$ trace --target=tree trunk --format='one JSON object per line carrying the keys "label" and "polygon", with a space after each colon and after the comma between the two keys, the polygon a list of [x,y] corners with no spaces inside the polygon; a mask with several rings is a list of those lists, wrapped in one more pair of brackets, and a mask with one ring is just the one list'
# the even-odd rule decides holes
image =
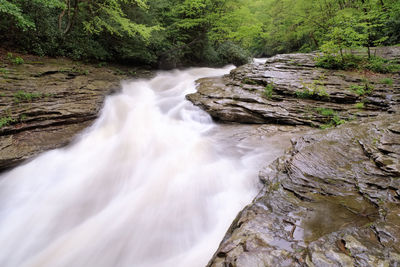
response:
{"label": "tree trunk", "polygon": [[[71,17],[71,0],[65,0],[67,5],[67,9],[65,9],[60,13],[58,21],[58,26],[61,33],[62,31],[62,35],[64,35],[68,34],[71,30],[75,22],[77,14],[79,11],[79,4],[80,0],[75,0],[74,2],[73,13]],[[67,13],[67,20],[65,29],[63,29],[62,24],[62,20],[65,15],[66,11]]]}

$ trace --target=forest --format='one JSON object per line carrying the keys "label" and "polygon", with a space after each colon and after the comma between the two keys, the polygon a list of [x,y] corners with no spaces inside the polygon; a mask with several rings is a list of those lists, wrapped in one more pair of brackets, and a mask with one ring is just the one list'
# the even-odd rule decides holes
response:
{"label": "forest", "polygon": [[343,51],[352,48],[394,45],[400,43],[400,1],[396,0],[0,0],[0,24],[1,46],[12,50],[44,56],[63,56],[78,60],[105,62],[166,68],[194,65],[218,66],[228,63],[239,65],[247,62],[250,57],[270,56],[278,53],[299,52],[309,52],[319,49],[343,55]]}

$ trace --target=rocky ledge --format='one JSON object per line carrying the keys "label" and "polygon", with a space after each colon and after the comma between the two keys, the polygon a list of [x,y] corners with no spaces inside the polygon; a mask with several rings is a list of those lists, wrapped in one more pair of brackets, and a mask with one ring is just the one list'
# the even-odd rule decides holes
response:
{"label": "rocky ledge", "polygon": [[369,119],[362,123],[353,122],[328,130],[319,130],[294,140],[290,151],[260,172],[260,178],[264,185],[262,190],[252,203],[237,216],[208,266],[230,266],[234,267],[267,266],[400,266],[400,115],[382,115],[375,119]]}
{"label": "rocky ledge", "polygon": [[[400,76],[396,74],[379,74],[363,71],[339,71],[316,68],[314,59],[316,54],[290,54],[280,55],[267,59],[265,64],[248,64],[233,70],[230,74],[223,77],[200,79],[197,93],[187,95],[188,99],[208,112],[214,119],[225,122],[256,123],[274,123],[294,125],[325,126],[335,125],[359,118],[376,116],[382,112],[392,113],[399,109],[400,99]],[[388,59],[400,59],[400,47],[378,48],[374,53]]]}
{"label": "rocky ledge", "polygon": [[[341,125],[335,128],[322,130],[314,129],[302,137],[292,140],[292,146],[288,152],[259,173],[263,188],[253,202],[242,210],[230,227],[208,266],[212,267],[299,266],[400,266],[400,116],[399,112],[400,96],[400,78],[398,74],[384,75],[367,72],[325,70],[316,67],[313,59],[316,54],[288,54],[268,58],[265,64],[250,64],[237,68],[224,77],[200,79],[198,92],[186,97],[195,104],[209,112],[215,119],[225,122],[256,123],[273,123],[327,127]],[[392,59],[399,59],[400,47],[378,49],[377,54]]]}
{"label": "rocky ledge", "polygon": [[88,126],[96,118],[101,107],[105,96],[119,88],[120,81],[131,76],[141,76],[150,75],[149,72],[139,70],[135,73],[116,67],[106,67],[79,63],[64,59],[54,59],[22,56],[25,60],[24,64],[16,64],[14,59],[9,56],[7,57],[4,52],[0,56],[0,171],[13,166],[46,150],[56,148],[67,144],[79,132]]}

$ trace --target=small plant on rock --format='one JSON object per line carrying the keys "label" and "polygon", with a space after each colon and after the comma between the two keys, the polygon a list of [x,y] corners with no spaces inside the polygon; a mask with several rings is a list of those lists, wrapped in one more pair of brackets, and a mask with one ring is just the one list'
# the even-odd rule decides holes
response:
{"label": "small plant on rock", "polygon": [[358,102],[360,103],[356,103],[354,106],[355,108],[360,109],[364,109],[365,105],[363,102]]}
{"label": "small plant on rock", "polygon": [[31,101],[42,97],[43,95],[40,93],[29,93],[22,91],[18,91],[18,92],[14,94],[14,98],[15,102],[19,103],[20,102],[31,102]]}
{"label": "small plant on rock", "polygon": [[364,84],[360,85],[352,85],[350,86],[350,90],[354,92],[360,96],[362,96],[366,95],[371,94],[374,89],[374,86],[367,81],[365,81]]}
{"label": "small plant on rock", "polygon": [[271,99],[274,91],[275,85],[272,81],[271,83],[270,83],[265,87],[264,92],[264,96],[268,98],[269,99]]}
{"label": "small plant on rock", "polygon": [[320,114],[324,116],[331,117],[329,116],[334,116],[335,113],[334,110],[325,108],[317,108],[316,111]]}
{"label": "small plant on rock", "polygon": [[381,79],[380,81],[382,84],[393,85],[393,79],[389,78],[383,78],[385,79]]}
{"label": "small plant on rock", "polygon": [[12,61],[14,64],[19,65],[24,64],[24,62],[23,58],[19,57],[15,57]]}
{"label": "small plant on rock", "polygon": [[14,64],[20,65],[24,63],[24,62],[23,58],[16,56],[18,57],[14,57],[12,53],[8,53],[7,55],[7,59],[13,63]]}
{"label": "small plant on rock", "polygon": [[7,117],[1,117],[0,120],[0,128],[1,128],[8,125],[13,122],[15,122],[15,119],[14,119],[9,116]]}

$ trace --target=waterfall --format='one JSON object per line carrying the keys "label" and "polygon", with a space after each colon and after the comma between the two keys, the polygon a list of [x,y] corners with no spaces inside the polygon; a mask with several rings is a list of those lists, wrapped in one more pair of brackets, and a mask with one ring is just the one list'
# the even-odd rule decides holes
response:
{"label": "waterfall", "polygon": [[197,68],[158,73],[154,79],[123,82],[121,92],[107,97],[99,118],[67,147],[47,152],[24,164],[3,174],[0,179],[0,266],[15,267],[26,266],[77,267],[186,266],[205,266],[217,248],[229,226],[237,214],[257,194],[257,175],[259,168],[256,158],[265,159],[265,150],[256,144],[229,143],[221,132],[224,127],[213,123],[209,115],[185,100],[185,95],[195,91],[195,80],[202,77],[223,75],[231,70],[232,66],[219,69]]}

